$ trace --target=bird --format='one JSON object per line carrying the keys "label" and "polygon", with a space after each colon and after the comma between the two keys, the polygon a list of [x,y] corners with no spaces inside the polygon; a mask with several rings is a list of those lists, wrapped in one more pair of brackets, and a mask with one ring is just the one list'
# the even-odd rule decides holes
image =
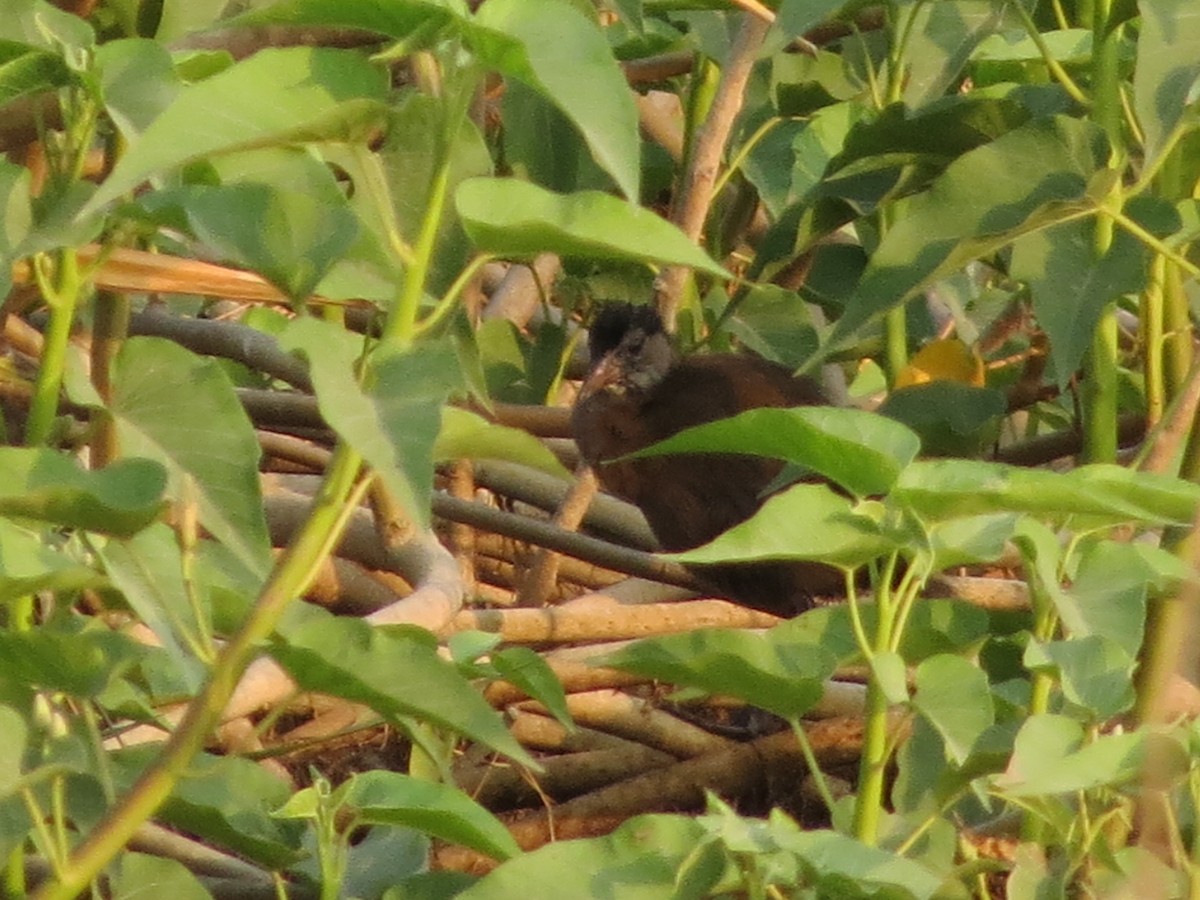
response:
{"label": "bird", "polygon": [[[818,384],[808,377],[794,377],[788,368],[758,356],[739,353],[676,355],[658,313],[648,305],[609,303],[599,310],[588,333],[589,371],[580,388],[572,414],[572,430],[582,458],[594,468],[601,487],[639,507],[663,550],[674,552],[696,548],[755,514],[784,465],[779,460],[729,453],[678,454],[634,459],[619,458],[689,428],[755,408],[824,405],[827,401]],[[707,589],[739,604],[790,618],[813,605],[813,597],[836,593],[843,588],[843,574],[829,565],[804,561],[769,561],[688,566]]]}

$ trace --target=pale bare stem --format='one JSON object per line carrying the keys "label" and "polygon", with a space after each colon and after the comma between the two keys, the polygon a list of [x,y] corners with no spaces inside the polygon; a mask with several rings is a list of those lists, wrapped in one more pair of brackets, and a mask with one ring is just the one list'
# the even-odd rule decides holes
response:
{"label": "pale bare stem", "polygon": [[[721,159],[735,120],[742,106],[745,87],[770,24],[755,16],[747,16],[742,23],[721,76],[708,117],[697,133],[690,166],[679,187],[671,218],[691,240],[699,242],[712,199]],[[674,331],[676,316],[690,271],[685,267],[670,267],[664,270],[660,280],[658,308],[668,331]]]}
{"label": "pale bare stem", "polygon": [[[534,560],[520,586],[517,602],[521,606],[540,606],[544,603],[557,579],[561,557],[558,553],[546,548],[538,548]],[[598,482],[594,470],[589,466],[582,466],[574,485],[563,500],[554,517],[554,524],[569,532],[574,531],[579,527],[598,488]]]}

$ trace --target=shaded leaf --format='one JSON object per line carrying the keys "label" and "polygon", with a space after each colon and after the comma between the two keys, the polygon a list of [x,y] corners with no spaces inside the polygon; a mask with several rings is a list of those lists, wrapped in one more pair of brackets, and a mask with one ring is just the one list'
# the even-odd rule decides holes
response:
{"label": "shaded leaf", "polygon": [[1089,121],[1059,116],[1033,120],[959,157],[939,176],[928,191],[896,203],[893,226],[883,238],[842,318],[836,323],[830,339],[834,346],[941,275],[984,253],[1004,245],[1024,231],[1063,219],[1070,204],[1088,206],[1088,190],[1092,175],[1106,163],[1107,151],[1102,133]]}
{"label": "shaded leaf", "polygon": [[43,689],[62,691],[77,698],[94,698],[142,658],[145,650],[131,639],[120,633],[97,629],[86,630],[70,633],[46,627],[23,632],[0,631],[0,671],[5,679]]}
{"label": "shaded leaf", "polygon": [[600,28],[567,2],[552,0],[531,4],[522,0],[492,0],[480,6],[464,37],[483,62],[541,92],[580,130],[597,162],[611,175],[625,197],[636,202],[639,197],[640,149],[636,109],[626,81]]}
{"label": "shaded leaf", "polygon": [[[289,786],[253,761],[237,757],[222,757],[200,754],[192,760],[183,776],[177,781],[170,797],[156,814],[164,822],[272,868],[290,865],[300,858],[301,823],[275,819],[269,812],[282,804],[289,794]],[[158,747],[144,746],[119,750],[112,754],[114,779],[119,792],[128,790],[147,765],[153,762],[161,751]]]}
{"label": "shaded leaf", "polygon": [[166,339],[138,336],[125,341],[114,362],[112,396],[108,409],[113,416],[123,453],[155,460],[168,470],[170,497],[177,502],[196,503],[201,524],[238,556],[243,563],[263,576],[271,564],[258,472],[260,449],[251,424],[223,368],[214,360],[202,358]]}
{"label": "shaded leaf", "polygon": [[1135,109],[1146,139],[1146,165],[1153,164],[1160,153],[1167,149],[1167,140],[1173,129],[1185,123],[1194,128],[1200,122],[1197,118],[1197,86],[1200,81],[1200,10],[1189,0],[1139,0],[1138,5],[1142,22],[1138,38],[1137,62],[1133,77]]}
{"label": "shaded leaf", "polygon": [[939,654],[922,661],[915,671],[916,690],[913,697],[913,705],[936,729],[943,738],[949,757],[961,765],[966,761],[979,737],[994,721],[993,707],[986,673],[962,657],[948,654]]}
{"label": "shaded leaf", "polygon": [[131,535],[152,522],[161,513],[163,492],[167,485],[167,476],[162,465],[148,459],[124,459],[98,470],[84,470],[71,458],[44,448],[0,447],[0,513],[68,527],[124,536]]}

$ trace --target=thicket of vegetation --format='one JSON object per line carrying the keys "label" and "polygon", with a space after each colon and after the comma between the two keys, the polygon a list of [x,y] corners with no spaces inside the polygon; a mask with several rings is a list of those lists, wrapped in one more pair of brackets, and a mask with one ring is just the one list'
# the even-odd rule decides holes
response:
{"label": "thicket of vegetation", "polygon": [[[172,2],[0,0],[0,272],[9,360],[1,386],[8,440],[0,450],[0,829],[5,895],[428,897],[639,897],[1200,895],[1200,770],[1193,719],[1195,550],[1188,546],[1200,496],[1199,376],[1193,349],[1200,205],[1200,10],[1194,0],[779,0],[604,0]],[[578,373],[579,325],[600,298],[655,303],[689,351],[742,347],[842,386],[841,408],[769,410],[679,436],[664,451],[735,450],[780,458],[826,478],[780,490],[753,520],[688,554],[655,558],[628,511],[571,482],[562,406]],[[607,587],[623,572],[687,585],[683,563],[767,557],[817,559],[846,569],[849,600],[782,622],[715,602],[536,609],[557,586]],[[590,705],[604,688],[658,682],[772,712],[784,731],[742,743],[689,725],[651,700],[623,720]],[[383,722],[387,738],[350,761],[326,741]],[[338,615],[307,602],[336,549]],[[349,702],[341,725],[329,725],[314,694]],[[766,776],[776,784],[755,818],[749,797]],[[703,815],[683,815],[701,784],[713,786]],[[495,533],[537,548],[530,563]]]}

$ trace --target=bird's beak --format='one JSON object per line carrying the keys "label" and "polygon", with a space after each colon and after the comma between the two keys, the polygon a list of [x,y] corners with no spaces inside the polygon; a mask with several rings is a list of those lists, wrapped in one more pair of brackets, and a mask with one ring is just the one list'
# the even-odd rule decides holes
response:
{"label": "bird's beak", "polygon": [[582,399],[602,392],[623,393],[623,369],[614,352],[608,352],[593,368],[588,376],[582,384],[579,396]]}

